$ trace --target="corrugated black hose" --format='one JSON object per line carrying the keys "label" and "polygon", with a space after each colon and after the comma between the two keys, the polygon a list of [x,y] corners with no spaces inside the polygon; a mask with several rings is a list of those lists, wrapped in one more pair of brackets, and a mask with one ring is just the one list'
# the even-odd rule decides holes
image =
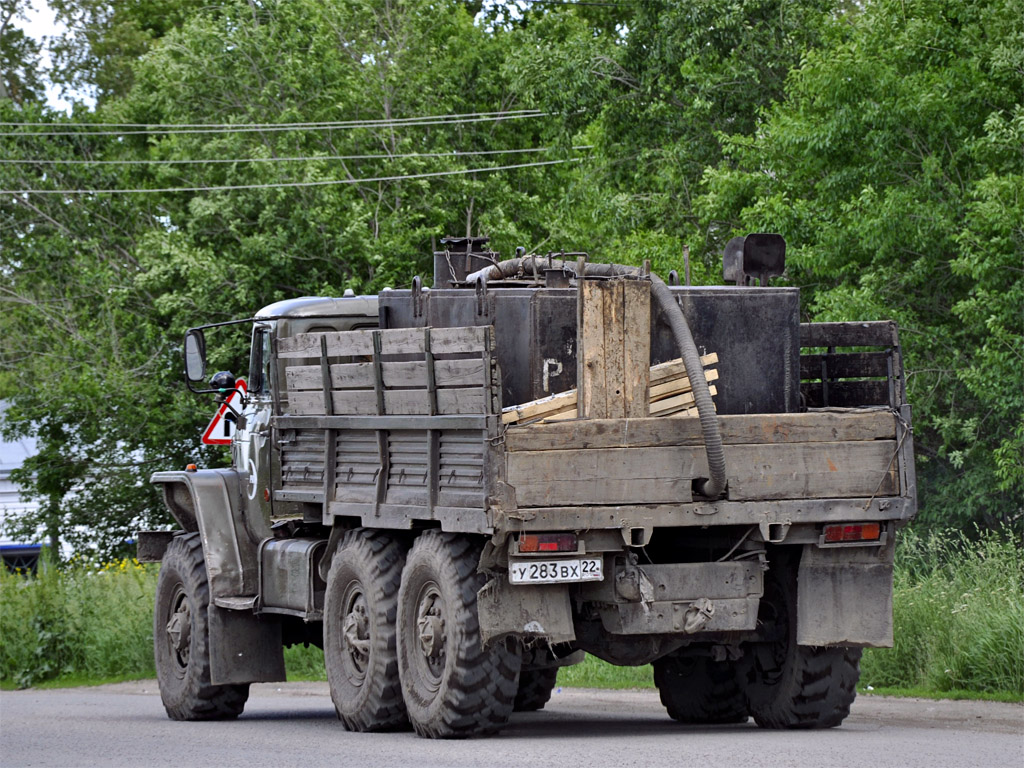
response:
{"label": "corrugated black hose", "polygon": [[[691,384],[702,430],[710,476],[696,491],[705,497],[716,498],[723,492],[726,485],[724,451],[717,417],[698,351],[682,310],[661,278],[651,272],[651,293],[655,301],[667,318]],[[575,263],[530,256],[503,261],[467,276],[467,282],[498,280],[549,268],[575,270]],[[640,268],[623,265],[586,263],[584,276],[598,277],[639,276]]]}

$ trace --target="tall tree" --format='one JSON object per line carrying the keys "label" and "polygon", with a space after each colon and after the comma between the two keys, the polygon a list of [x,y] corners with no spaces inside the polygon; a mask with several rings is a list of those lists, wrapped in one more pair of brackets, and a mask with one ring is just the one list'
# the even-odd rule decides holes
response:
{"label": "tall tree", "polygon": [[30,6],[27,0],[0,0],[0,102],[9,100],[18,105],[39,99],[43,93],[43,86],[40,74],[40,44],[26,35],[22,29],[17,26],[19,22],[25,20],[25,14]]}
{"label": "tall tree", "polygon": [[706,218],[728,222],[725,233],[760,228],[784,232],[791,243],[789,274],[805,288],[807,311],[819,319],[896,318],[902,325],[911,399],[918,406],[917,443],[926,519],[961,523],[972,518],[989,522],[1019,516],[1024,485],[1021,467],[1024,444],[1024,332],[1021,308],[1024,304],[1024,131],[1024,18],[1019,0],[881,0],[867,5],[855,22],[831,25],[827,46],[809,53],[788,82],[785,100],[774,106],[753,135],[734,135],[729,141],[728,160],[709,173],[701,206]]}
{"label": "tall tree", "polygon": [[[26,126],[1,139],[7,156],[27,164],[0,164],[1,190],[68,190],[63,194],[0,195],[0,224],[5,242],[0,272],[12,276],[5,302],[16,311],[0,314],[0,335],[6,340],[0,359],[0,396],[12,401],[3,419],[8,433],[35,433],[41,453],[21,474],[29,489],[48,500],[38,517],[20,521],[25,532],[37,525],[72,540],[98,539],[112,553],[138,527],[162,519],[161,503],[146,480],[154,468],[225,461],[224,453],[201,449],[197,441],[210,405],[186,393],[180,379],[180,335],[190,325],[246,315],[281,298],[410,284],[412,275],[429,271],[432,236],[502,232],[501,247],[539,243],[549,235],[538,212],[559,195],[566,173],[559,165],[488,172],[491,167],[560,158],[539,146],[540,118],[488,115],[405,124],[410,117],[503,112],[519,105],[498,72],[504,58],[515,52],[511,32],[477,27],[461,1],[262,2],[233,2],[198,12],[154,42],[132,68],[132,88],[122,96],[111,93],[92,115],[80,107],[74,119],[37,115],[50,126]],[[211,339],[212,364],[239,371],[244,360],[244,337]],[[330,130],[309,124],[340,121],[371,121]],[[65,134],[57,138],[32,136],[44,128]],[[89,126],[90,121],[140,127]],[[113,190],[78,195],[73,190]],[[150,124],[185,126],[147,129]]]}
{"label": "tall tree", "polygon": [[51,80],[62,87],[66,96],[73,98],[85,93],[95,96],[100,103],[128,93],[133,83],[134,63],[171,30],[179,27],[199,10],[210,6],[201,0],[46,0],[66,30],[51,41],[49,46],[54,63],[51,73]]}
{"label": "tall tree", "polygon": [[834,0],[746,0],[698,0],[686,3],[646,2],[620,6],[630,13],[614,28],[601,27],[572,8],[547,14],[530,26],[528,54],[509,63],[517,84],[534,102],[564,113],[567,131],[577,140],[597,144],[592,160],[574,186],[572,202],[562,210],[559,225],[565,231],[591,236],[618,258],[633,261],[648,257],[664,269],[678,264],[684,241],[705,258],[699,269],[699,279],[713,280],[723,236],[715,222],[704,221],[693,207],[703,170],[722,159],[722,134],[749,134],[756,128],[759,111],[783,96],[786,76],[806,52],[818,44],[824,21],[840,7]]}

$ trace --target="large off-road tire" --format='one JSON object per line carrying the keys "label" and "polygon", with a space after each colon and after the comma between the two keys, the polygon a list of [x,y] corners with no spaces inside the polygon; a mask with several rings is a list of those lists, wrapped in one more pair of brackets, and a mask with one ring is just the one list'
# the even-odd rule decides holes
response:
{"label": "large off-road tire", "polygon": [[856,695],[861,648],[800,646],[796,641],[796,565],[782,561],[766,575],[764,595],[759,613],[760,630],[773,640],[751,647],[745,683],[745,691],[749,710],[759,727],[777,729],[813,729],[837,727],[847,717]]}
{"label": "large off-road tire", "polygon": [[418,735],[431,738],[458,738],[495,733],[506,724],[513,709],[521,661],[517,647],[499,641],[486,650],[482,650],[475,599],[486,578],[477,571],[481,547],[469,537],[430,530],[419,537],[408,555],[399,591],[398,636],[399,676],[409,719]]}
{"label": "large off-road tire", "polygon": [[541,710],[550,699],[554,688],[557,682],[558,666],[538,669],[523,669],[520,673],[518,688],[514,702],[514,711],[519,712]]}
{"label": "large off-road tire", "polygon": [[169,717],[175,720],[215,720],[235,718],[242,712],[249,693],[249,684],[211,685],[208,611],[211,597],[199,533],[173,537],[164,555],[157,583],[154,616],[154,641],[155,663],[161,698]]}
{"label": "large off-road tire", "polygon": [[706,656],[684,651],[657,660],[653,663],[654,681],[662,702],[671,718],[681,723],[692,724],[724,724],[745,723],[748,718],[746,700],[739,680],[735,662],[717,662]]}
{"label": "large off-road tire", "polygon": [[399,680],[396,639],[396,625],[398,598],[402,570],[405,560],[405,547],[388,534],[357,528],[345,534],[332,560],[326,586],[323,635],[325,662],[330,691],[338,716],[348,730],[361,732],[394,730],[408,726]]}

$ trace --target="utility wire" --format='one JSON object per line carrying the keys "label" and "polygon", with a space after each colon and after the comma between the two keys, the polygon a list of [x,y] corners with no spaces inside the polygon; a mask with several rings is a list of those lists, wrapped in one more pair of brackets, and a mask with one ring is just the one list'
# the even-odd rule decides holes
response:
{"label": "utility wire", "polygon": [[524,2],[528,4],[547,5],[569,5],[614,7],[635,5],[635,2],[601,2],[585,0],[519,0],[519,2]]}
{"label": "utility wire", "polygon": [[156,188],[150,189],[80,189],[58,190],[25,189],[19,190],[0,190],[0,195],[83,195],[186,192],[193,193],[203,192],[279,188],[315,187],[397,181],[498,171],[562,164],[568,162],[579,162],[581,158],[572,158],[511,165],[421,173],[406,175],[377,177],[358,179],[345,179],[302,182],[283,182],[267,184],[251,184],[199,187]]}
{"label": "utility wire", "polygon": [[528,118],[549,116],[554,113],[538,113],[531,113],[447,120],[438,120],[417,118],[404,121],[393,120],[376,123],[365,122],[357,123],[337,123],[298,128],[285,124],[272,124],[260,127],[194,129],[167,129],[108,131],[26,131],[0,132],[0,137],[79,137],[149,135],[155,133],[166,135],[181,134],[254,133],[293,131],[350,130],[364,128],[383,127],[411,127],[441,125],[457,125],[474,123],[495,122]]}
{"label": "utility wire", "polygon": [[[104,122],[70,122],[55,124],[61,127],[114,127],[160,129],[165,128],[256,128],[285,126],[292,127],[320,127],[340,125],[366,125],[398,123],[423,120],[527,114],[540,114],[540,110],[533,109],[486,112],[456,113],[449,114],[403,118],[385,118],[362,120],[307,122],[279,123],[152,123]],[[13,127],[39,127],[49,125],[36,122],[0,122],[0,126]]]}
{"label": "utility wire", "polygon": [[[102,160],[72,159],[59,160],[49,159],[0,159],[0,165],[173,165],[296,162],[351,160],[392,160],[414,158],[445,158],[546,152],[558,149],[554,147],[542,147],[501,150],[457,151],[424,153],[341,155],[332,155],[293,157],[267,157],[224,159],[156,159],[150,160],[138,159]],[[591,149],[593,145],[572,146],[574,150]]]}

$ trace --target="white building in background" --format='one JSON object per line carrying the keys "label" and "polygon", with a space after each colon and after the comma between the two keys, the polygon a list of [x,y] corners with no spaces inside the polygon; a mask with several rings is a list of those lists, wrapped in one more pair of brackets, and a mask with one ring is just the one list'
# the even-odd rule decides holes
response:
{"label": "white building in background", "polygon": [[[24,461],[36,452],[35,440],[29,438],[10,442],[0,440],[0,523],[7,520],[38,509],[38,502],[21,500],[20,488],[11,480],[11,472],[21,467]],[[9,538],[0,529],[0,555],[4,566],[10,569],[35,569],[42,547],[41,539],[36,541],[16,541]]]}

